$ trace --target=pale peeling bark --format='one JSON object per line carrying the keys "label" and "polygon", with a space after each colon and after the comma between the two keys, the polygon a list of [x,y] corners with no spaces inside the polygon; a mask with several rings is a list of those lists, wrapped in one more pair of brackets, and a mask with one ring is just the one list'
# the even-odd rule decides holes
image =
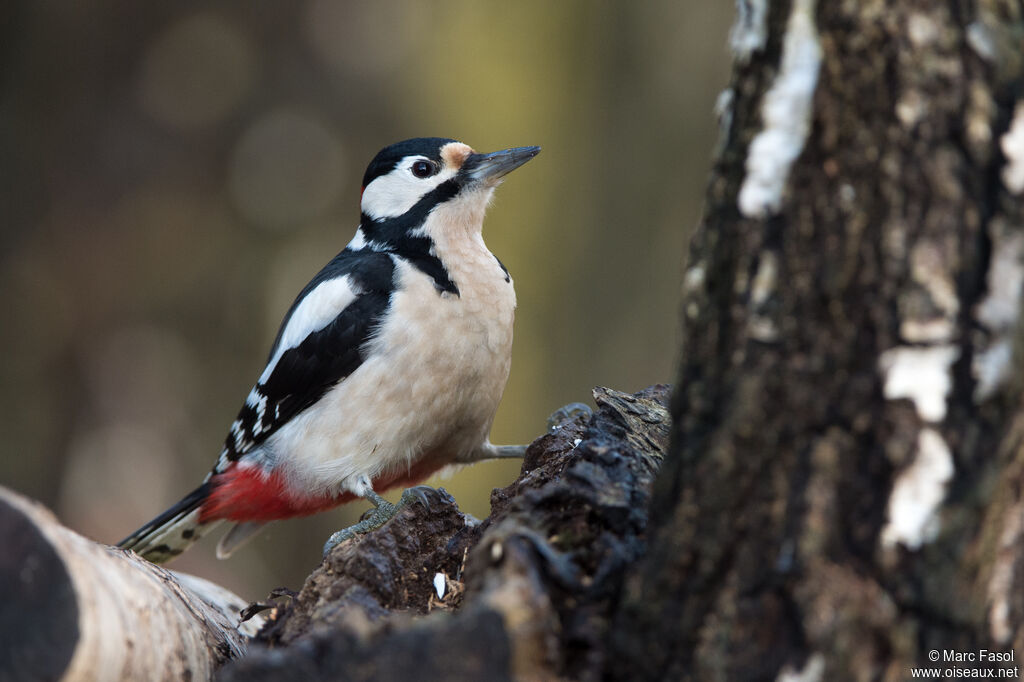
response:
{"label": "pale peeling bark", "polygon": [[[238,630],[239,613],[247,604],[231,592],[197,577],[169,572],[123,550],[93,542],[60,525],[56,518],[40,505],[0,487],[0,531],[7,556],[0,560],[0,582],[7,592],[0,621],[1,679],[59,679],[71,681],[211,680],[217,667],[243,653],[248,636]],[[252,633],[259,623],[249,623],[247,629]]]}
{"label": "pale peeling bark", "polygon": [[[929,650],[1013,652],[1018,662],[1024,657],[1024,445],[1020,411],[1019,315],[1024,268],[1024,224],[1020,202],[1022,65],[1024,20],[1019,2],[746,1],[732,42],[738,59],[721,117],[724,136],[708,190],[706,214],[692,244],[682,299],[685,325],[672,451],[654,491],[651,550],[631,579],[615,634],[616,676],[625,679],[907,679],[913,667],[930,665]],[[756,16],[765,15],[766,37],[758,40]],[[1006,665],[977,661],[961,664],[985,670]]]}

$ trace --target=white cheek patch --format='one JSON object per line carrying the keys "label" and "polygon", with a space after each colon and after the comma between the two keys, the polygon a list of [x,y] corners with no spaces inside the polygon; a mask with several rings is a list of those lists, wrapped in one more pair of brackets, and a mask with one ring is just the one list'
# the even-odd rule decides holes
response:
{"label": "white cheek patch", "polygon": [[394,170],[373,180],[363,191],[361,203],[362,212],[375,220],[391,218],[403,215],[425,195],[442,183],[455,175],[456,171],[451,168],[445,168],[435,175],[422,179],[414,176],[410,170],[411,164],[425,158],[418,156],[404,159]]}
{"label": "white cheek patch", "polygon": [[284,352],[299,345],[306,337],[330,324],[361,292],[352,284],[348,275],[322,282],[307,295],[293,312],[288,321],[274,354],[260,378],[260,383],[264,383],[270,376]]}

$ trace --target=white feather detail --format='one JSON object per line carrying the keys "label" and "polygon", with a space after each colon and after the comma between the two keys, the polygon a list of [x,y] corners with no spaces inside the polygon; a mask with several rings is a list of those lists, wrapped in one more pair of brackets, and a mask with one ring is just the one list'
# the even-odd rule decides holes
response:
{"label": "white feather detail", "polygon": [[365,236],[361,228],[358,228],[353,238],[349,243],[346,248],[353,251],[361,250],[367,246]]}
{"label": "white feather detail", "polygon": [[263,384],[270,376],[284,352],[297,346],[312,333],[322,329],[332,322],[360,293],[359,288],[353,285],[348,275],[322,282],[305,296],[289,318],[273,356],[258,381]]}
{"label": "white feather detail", "polygon": [[249,541],[266,525],[265,522],[244,522],[237,523],[219,540],[216,550],[216,555],[218,559],[225,559],[231,556],[231,554]]}

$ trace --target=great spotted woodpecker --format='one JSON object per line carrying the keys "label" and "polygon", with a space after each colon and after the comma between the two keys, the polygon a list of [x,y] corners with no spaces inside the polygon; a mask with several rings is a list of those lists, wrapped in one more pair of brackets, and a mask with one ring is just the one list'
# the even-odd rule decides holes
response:
{"label": "great spotted woodpecker", "polygon": [[[540,147],[522,147],[482,155],[452,139],[418,138],[387,146],[371,161],[362,180],[361,221],[353,240],[304,287],[285,316],[267,362],[230,429],[218,461],[200,486],[119,544],[156,563],[169,561],[225,519],[236,524],[219,542],[217,556],[225,558],[267,522],[320,512],[357,498],[368,499],[377,509],[353,529],[358,531],[381,525],[395,509],[376,493],[415,483],[446,466],[523,455],[523,446],[493,446],[488,435],[509,373],[516,301],[511,276],[482,240],[482,220],[495,188],[506,174],[538,155]],[[343,530],[328,541],[328,548],[351,534]]]}

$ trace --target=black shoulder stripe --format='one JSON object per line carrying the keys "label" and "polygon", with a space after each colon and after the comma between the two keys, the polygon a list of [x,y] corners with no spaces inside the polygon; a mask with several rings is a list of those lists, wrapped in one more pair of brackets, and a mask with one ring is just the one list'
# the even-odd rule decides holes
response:
{"label": "black shoulder stripe", "polygon": [[428,252],[421,252],[410,249],[395,254],[407,261],[419,270],[433,279],[434,285],[439,292],[446,292],[459,296],[460,292],[457,286],[450,277],[447,270],[439,258]]}
{"label": "black shoulder stripe", "polygon": [[432,278],[438,291],[459,295],[459,291],[440,259],[432,253],[432,242],[428,237],[415,235],[415,230],[422,226],[430,212],[438,205],[456,196],[459,190],[458,180],[451,179],[442,183],[425,195],[410,209],[400,216],[379,220],[374,220],[364,213],[361,217],[361,228],[366,239],[379,246],[383,250],[395,253]]}

